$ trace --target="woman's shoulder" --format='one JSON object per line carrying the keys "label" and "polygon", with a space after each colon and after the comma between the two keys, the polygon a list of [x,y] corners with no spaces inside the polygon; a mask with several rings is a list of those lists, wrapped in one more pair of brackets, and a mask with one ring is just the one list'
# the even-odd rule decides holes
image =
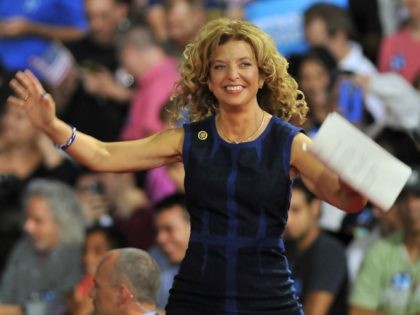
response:
{"label": "woman's shoulder", "polygon": [[273,125],[280,129],[295,133],[301,132],[303,131],[302,127],[298,126],[297,126],[289,121],[287,121],[277,116],[273,115],[272,119]]}
{"label": "woman's shoulder", "polygon": [[193,130],[206,128],[210,128],[211,126],[211,124],[214,118],[213,114],[212,116],[210,116],[198,121],[190,121],[183,124],[183,128],[189,130]]}

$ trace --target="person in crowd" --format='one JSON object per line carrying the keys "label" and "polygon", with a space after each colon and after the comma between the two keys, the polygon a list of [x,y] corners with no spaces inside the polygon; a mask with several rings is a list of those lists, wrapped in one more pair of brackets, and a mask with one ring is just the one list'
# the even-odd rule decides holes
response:
{"label": "person in crowd", "polygon": [[402,192],[400,204],[400,213],[402,221],[402,229],[378,240],[370,247],[365,257],[360,270],[353,285],[350,300],[351,307],[350,315],[417,315],[420,311],[420,211],[420,167],[413,167],[413,173]]}
{"label": "person in crowd", "polygon": [[84,238],[85,220],[79,204],[71,187],[61,182],[43,179],[36,179],[30,183],[25,193],[23,202],[26,214],[24,227],[26,234],[16,245],[8,259],[7,265],[0,284],[0,313],[5,315],[32,314],[37,311],[43,314],[55,314],[63,307],[66,295],[70,292],[82,275],[81,264],[81,246]]}
{"label": "person in crowd", "polygon": [[31,1],[16,1],[12,2],[2,1],[0,5],[0,61],[3,65],[6,71],[10,73],[27,68],[34,68],[31,60],[36,56],[41,56],[50,48],[54,41],[68,41],[78,39],[82,37],[87,27],[83,11],[83,0],[35,0]]}
{"label": "person in crowd", "polygon": [[158,266],[152,257],[146,252],[140,249],[128,248],[111,250],[103,257],[99,264],[94,277],[94,287],[90,292],[96,315],[156,315],[156,298],[158,293],[160,281],[160,272]]}
{"label": "person in crowd", "polygon": [[379,73],[371,75],[357,75],[353,78],[364,91],[378,98],[382,101],[387,112],[387,115],[384,121],[388,127],[398,130],[402,130],[410,135],[419,146],[420,140],[417,135],[420,135],[420,92],[398,73],[387,72],[389,73]]}
{"label": "person in crowd", "polygon": [[295,279],[295,287],[306,315],[325,315],[330,314],[343,315],[347,314],[347,266],[344,246],[337,240],[322,231],[318,223],[321,209],[321,202],[306,187],[299,178],[294,180],[288,222],[285,233],[286,240],[291,240],[287,245],[287,255],[290,261],[291,269]]}
{"label": "person in crowd", "polygon": [[389,210],[385,211],[376,206],[373,205],[371,211],[376,223],[371,229],[366,230],[357,236],[357,232],[353,232],[354,238],[347,247],[346,252],[349,275],[349,279],[352,283],[356,277],[366,253],[373,243],[379,239],[388,235],[400,229],[402,224],[401,220],[399,206],[400,208],[400,201],[399,198]]}
{"label": "person in crowd", "polygon": [[348,0],[348,9],[355,28],[355,38],[361,45],[366,56],[375,64],[377,60],[377,56],[383,31],[383,26],[381,23],[381,12],[380,8],[384,5],[380,4],[386,2],[392,2],[390,1],[383,1],[377,0],[366,2],[362,0]]}
{"label": "person in crowd", "polygon": [[[59,116],[73,125],[77,125],[79,129],[105,141],[112,141],[118,139],[127,111],[128,106],[134,92],[132,87],[134,80],[123,68],[119,60],[117,43],[119,34],[131,24],[128,19],[129,9],[129,3],[125,0],[85,0],[85,12],[90,29],[82,39],[66,44],[74,57],[78,76],[74,84],[73,91],[63,102],[59,111]],[[103,128],[104,124],[108,128]]]}
{"label": "person in crowd", "polygon": [[393,34],[400,29],[400,27],[405,23],[408,14],[401,0],[397,1],[389,0],[377,0],[378,10],[382,31],[382,36],[388,36]]}
{"label": "person in crowd", "polygon": [[103,256],[110,250],[125,247],[125,242],[121,232],[113,227],[104,227],[99,225],[95,225],[90,227],[86,230],[85,239],[83,247],[82,265],[83,267],[84,275],[75,288],[70,299],[69,308],[67,313],[73,315],[90,315],[94,314],[94,310],[91,298],[89,296],[90,291],[93,289],[93,284],[94,275]]}
{"label": "person in crowd", "polygon": [[[179,193],[185,193],[184,186],[185,172],[183,163],[177,162],[149,170],[147,173],[144,188],[153,205],[166,197],[178,192]],[[172,128],[174,124],[172,116],[174,109],[174,103],[170,101],[161,109],[159,118],[163,123],[165,129]],[[180,121],[175,123],[179,125]]]}
{"label": "person in crowd", "polygon": [[190,217],[186,207],[185,195],[181,194],[173,194],[163,199],[154,206],[154,220],[156,232],[156,246],[152,247],[149,251],[151,255],[157,262],[161,271],[161,285],[158,297],[157,304],[159,308],[164,309],[167,303],[169,295],[169,291],[173,283],[174,277],[178,272],[180,264],[184,257],[187,249],[190,233]]}
{"label": "person in crowd", "polygon": [[6,105],[4,110],[0,115],[0,236],[1,240],[0,245],[0,270],[3,269],[6,259],[13,245],[21,235],[21,222],[22,212],[20,207],[21,195],[27,184],[32,178],[43,177],[58,179],[71,184],[75,181],[75,174],[78,168],[58,150],[54,146],[51,140],[41,132],[34,127],[22,109]]}
{"label": "person in crowd", "polygon": [[408,22],[397,32],[384,38],[382,41],[379,54],[378,67],[381,72],[397,72],[409,82],[414,85],[420,79],[420,64],[416,52],[420,50],[420,1],[416,0],[401,0],[409,14]]}
{"label": "person in crowd", "polygon": [[206,12],[202,0],[168,0],[164,2],[165,13],[166,13],[168,39],[166,47],[170,55],[180,59],[183,51],[188,43],[192,41],[200,29],[206,22]]}
{"label": "person in crowd", "polygon": [[160,112],[170,97],[175,83],[179,78],[176,62],[173,58],[168,56],[153,34],[148,28],[140,26],[132,26],[123,36],[120,50],[120,54],[123,66],[137,79],[137,86],[134,97],[131,103],[127,119],[121,134],[121,138],[125,140],[130,140],[142,138],[150,135],[165,128],[160,118]]}
{"label": "person in crowd", "polygon": [[109,226],[113,224],[113,220],[111,214],[111,208],[110,203],[105,193],[103,184],[101,182],[100,174],[84,170],[78,174],[74,187],[78,199],[80,203],[89,226],[101,225],[102,226]]}
{"label": "person in crowd", "polygon": [[152,30],[157,39],[161,42],[166,42],[168,35],[167,21],[164,6],[164,0],[132,0],[131,3],[131,8],[130,10],[133,21],[134,20],[138,19],[146,21]]}
{"label": "person in crowd", "polygon": [[306,100],[310,109],[307,121],[304,126],[309,136],[313,137],[316,133],[327,116],[330,113],[336,109],[333,105],[335,104],[331,96],[331,92],[337,67],[335,59],[325,48],[319,47],[314,47],[304,55],[294,58],[295,62],[295,76],[300,87],[305,95]]}
{"label": "person in crowd", "polygon": [[[402,223],[400,207],[401,207],[401,198],[397,198],[392,207],[386,211],[375,205],[370,206],[374,224],[371,228],[362,228],[362,233],[353,232],[354,238],[346,250],[349,273],[349,277],[352,282],[354,281],[367,251],[371,246],[375,242],[379,239],[385,237],[402,228]],[[374,140],[383,148],[398,159],[409,165],[413,165],[420,160],[420,152],[413,141],[408,134],[401,130],[397,130],[385,128]]]}
{"label": "person in crowd", "polygon": [[149,199],[144,191],[136,185],[134,174],[130,171],[125,173],[105,173],[99,174],[99,183],[103,188],[103,194],[109,204],[110,210],[115,227],[123,234],[126,240],[127,246],[146,250],[154,244],[153,221],[153,215]]}
{"label": "person in crowd", "polygon": [[174,96],[179,109],[186,111],[192,122],[181,127],[169,129],[135,141],[103,142],[77,131],[54,115],[55,102],[30,71],[19,72],[10,83],[15,94],[8,99],[9,104],[25,109],[32,122],[51,137],[56,144],[84,165],[97,171],[120,172],[146,169],[183,160],[186,169],[185,182],[188,210],[191,215],[191,236],[186,254],[174,282],[166,309],[168,315],[249,313],[261,315],[272,313],[294,315],[302,314],[302,310],[293,290],[282,238],[287,218],[291,180],[298,174],[317,196],[348,212],[357,212],[367,203],[366,198],[351,188],[305,148],[311,144],[311,140],[288,120],[303,121],[308,108],[293,78],[287,72],[287,60],[279,54],[273,41],[266,33],[247,21],[222,19],[210,21],[186,48],[180,68],[181,74]]}
{"label": "person in crowd", "polygon": [[[324,46],[329,50],[337,61],[339,70],[349,71],[354,74],[372,75],[377,73],[375,66],[363,53],[359,44],[349,39],[353,31],[353,25],[348,12],[344,9],[332,4],[326,3],[317,3],[308,8],[304,14],[304,26],[305,36],[310,46]],[[365,97],[365,102],[366,108],[370,113],[378,125],[382,125],[386,117],[386,113],[382,102],[376,97],[368,93]]]}

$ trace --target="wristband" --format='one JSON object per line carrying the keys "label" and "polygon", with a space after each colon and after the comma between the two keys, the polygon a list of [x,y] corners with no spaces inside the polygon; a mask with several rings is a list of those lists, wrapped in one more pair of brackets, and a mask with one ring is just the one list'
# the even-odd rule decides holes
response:
{"label": "wristband", "polygon": [[68,140],[63,144],[56,144],[55,147],[62,150],[66,150],[70,145],[72,145],[76,137],[76,127],[72,126],[70,126],[72,129],[72,133]]}

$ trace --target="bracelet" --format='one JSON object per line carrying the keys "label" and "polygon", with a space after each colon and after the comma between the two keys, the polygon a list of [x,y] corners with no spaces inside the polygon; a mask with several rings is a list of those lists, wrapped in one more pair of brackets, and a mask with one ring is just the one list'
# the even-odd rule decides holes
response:
{"label": "bracelet", "polygon": [[72,133],[68,140],[63,144],[56,144],[55,147],[62,150],[66,150],[70,145],[72,145],[76,137],[76,127],[72,126],[70,126],[72,129]]}

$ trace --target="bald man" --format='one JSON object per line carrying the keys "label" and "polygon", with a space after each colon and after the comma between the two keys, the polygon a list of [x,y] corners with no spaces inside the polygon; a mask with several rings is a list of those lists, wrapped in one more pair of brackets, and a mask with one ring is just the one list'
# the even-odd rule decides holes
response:
{"label": "bald man", "polygon": [[133,248],[124,248],[122,249],[112,250],[105,255],[99,264],[94,279],[94,287],[90,293],[95,309],[95,314],[102,315],[156,315],[156,300],[159,288],[160,280],[160,272],[156,263],[147,252]]}

